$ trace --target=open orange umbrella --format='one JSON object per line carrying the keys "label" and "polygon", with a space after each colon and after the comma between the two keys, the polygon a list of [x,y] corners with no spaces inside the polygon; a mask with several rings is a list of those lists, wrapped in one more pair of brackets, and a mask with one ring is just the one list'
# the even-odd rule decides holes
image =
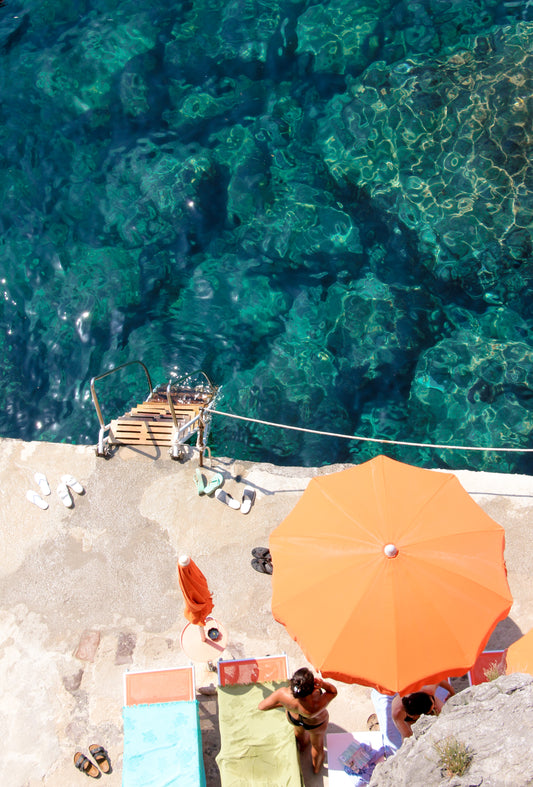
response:
{"label": "open orange umbrella", "polygon": [[326,677],[371,686],[384,693],[406,693],[429,683],[466,672],[475,662],[496,624],[507,615],[512,603],[503,556],[505,532],[470,497],[454,475],[418,468],[381,456],[347,470],[313,478],[291,514],[271,533],[270,544],[273,566],[273,615],[300,645],[310,663]]}
{"label": "open orange umbrella", "polygon": [[533,629],[531,629],[517,641],[510,645],[506,652],[506,670],[507,674],[518,672],[523,673],[533,674]]}
{"label": "open orange umbrella", "polygon": [[180,587],[182,591],[185,603],[184,614],[188,621],[196,625],[205,626],[207,617],[213,608],[213,603],[211,594],[209,590],[205,576],[194,562],[189,556],[185,555],[179,558],[178,563],[178,576]]}

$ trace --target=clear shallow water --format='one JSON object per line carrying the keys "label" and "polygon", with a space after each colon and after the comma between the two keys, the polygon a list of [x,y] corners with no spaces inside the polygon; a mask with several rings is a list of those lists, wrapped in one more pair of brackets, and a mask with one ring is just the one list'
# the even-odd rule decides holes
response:
{"label": "clear shallow water", "polygon": [[[1,337],[0,434],[5,437],[96,443],[97,421],[88,388],[91,377],[128,360],[143,359],[157,382],[201,367],[224,389],[221,410],[309,428],[402,440],[473,445],[532,447],[533,392],[532,131],[533,5],[498,2],[411,1],[285,2],[255,0],[139,3],[11,0],[0,9],[0,223]],[[381,451],[379,446],[253,426],[216,417],[212,432],[213,451],[255,460],[308,465],[363,460]],[[411,463],[533,473],[529,455],[386,448],[387,453]],[[117,414],[144,383],[129,372],[120,391],[104,390],[105,415]]]}

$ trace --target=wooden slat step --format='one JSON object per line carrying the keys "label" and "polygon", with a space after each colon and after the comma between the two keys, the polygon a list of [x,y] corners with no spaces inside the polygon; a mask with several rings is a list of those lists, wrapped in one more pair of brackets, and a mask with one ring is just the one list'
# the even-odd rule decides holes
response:
{"label": "wooden slat step", "polygon": [[[168,401],[156,400],[148,400],[136,406],[154,410],[168,410],[169,406]],[[197,411],[205,407],[205,403],[201,402],[174,402],[175,409],[189,410],[193,410]]]}
{"label": "wooden slat step", "polygon": [[[167,403],[157,402],[146,402],[132,408],[131,414],[139,414],[143,413],[150,414],[170,414],[170,410]],[[190,419],[196,416],[200,412],[201,408],[198,406],[176,406],[174,409],[176,416],[186,416]]]}
{"label": "wooden slat step", "polygon": [[171,412],[170,411],[167,403],[157,403],[148,402],[137,405],[132,408],[131,412],[137,412],[150,413],[154,415]]}
{"label": "wooden slat step", "polygon": [[150,421],[140,418],[121,418],[111,422],[109,433],[110,443],[115,444],[162,445],[170,446],[174,432],[174,425],[172,420]]}

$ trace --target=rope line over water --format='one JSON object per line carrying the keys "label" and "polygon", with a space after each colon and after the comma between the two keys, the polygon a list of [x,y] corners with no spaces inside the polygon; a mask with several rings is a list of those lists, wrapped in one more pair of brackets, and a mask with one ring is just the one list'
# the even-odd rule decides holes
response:
{"label": "rope line over water", "polygon": [[469,451],[483,451],[506,452],[528,453],[533,452],[533,448],[486,447],[472,446],[466,446],[443,444],[434,444],[375,438],[357,435],[349,435],[322,431],[272,422],[224,412],[212,409],[210,413],[236,419],[272,427],[337,438],[385,444],[424,448],[443,449]]}

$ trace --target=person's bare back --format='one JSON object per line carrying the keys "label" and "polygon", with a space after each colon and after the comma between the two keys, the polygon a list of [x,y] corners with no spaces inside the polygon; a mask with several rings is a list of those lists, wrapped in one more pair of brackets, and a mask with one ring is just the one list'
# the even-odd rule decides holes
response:
{"label": "person's bare back", "polygon": [[314,677],[312,672],[305,667],[293,674],[288,688],[283,687],[275,691],[268,697],[261,701],[258,706],[259,710],[269,710],[278,706],[286,709],[288,721],[294,726],[294,730],[300,749],[304,748],[310,739],[312,750],[313,771],[318,774],[322,766],[324,759],[324,737],[329,719],[327,707],[331,701],[337,694],[336,687],[318,677]]}

